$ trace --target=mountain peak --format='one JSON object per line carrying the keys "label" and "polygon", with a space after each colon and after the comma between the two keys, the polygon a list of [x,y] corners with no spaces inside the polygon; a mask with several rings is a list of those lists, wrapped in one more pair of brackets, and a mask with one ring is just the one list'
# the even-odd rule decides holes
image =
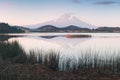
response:
{"label": "mountain peak", "polygon": [[73,20],[71,21],[76,20],[78,20],[76,17],[71,14],[65,14],[61,16],[57,19],[56,18],[56,22],[57,20],[68,21]]}
{"label": "mountain peak", "polygon": [[73,15],[69,14],[65,14],[61,16],[61,18],[70,19],[75,18]]}
{"label": "mountain peak", "polygon": [[39,24],[31,26],[32,27],[37,28],[35,27],[40,27],[46,25],[51,25],[61,28],[71,25],[78,26],[81,28],[90,28],[91,29],[96,27],[92,25],[78,19],[78,18],[71,14],[65,14],[63,15],[57,19],[49,21]]}

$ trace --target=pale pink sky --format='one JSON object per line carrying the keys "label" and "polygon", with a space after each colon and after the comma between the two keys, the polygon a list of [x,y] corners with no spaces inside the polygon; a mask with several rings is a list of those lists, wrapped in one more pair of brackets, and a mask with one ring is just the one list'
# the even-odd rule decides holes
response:
{"label": "pale pink sky", "polygon": [[58,18],[59,17],[64,14],[68,13],[72,13],[79,19],[91,24],[98,26],[120,26],[120,9],[120,1],[118,0],[83,0],[0,0],[0,22],[5,22],[14,25],[28,25],[42,23],[46,21],[47,21]]}

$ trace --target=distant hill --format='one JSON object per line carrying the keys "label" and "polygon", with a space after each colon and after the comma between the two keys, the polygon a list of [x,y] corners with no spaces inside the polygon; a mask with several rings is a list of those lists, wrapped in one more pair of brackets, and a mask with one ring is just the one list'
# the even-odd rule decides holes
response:
{"label": "distant hill", "polygon": [[85,28],[81,28],[77,26],[71,25],[66,27],[60,28],[59,28],[55,26],[50,25],[46,25],[41,27],[40,27],[34,30],[34,31],[41,32],[90,32],[91,30],[92,29]]}
{"label": "distant hill", "polygon": [[120,32],[120,27],[100,27],[96,29],[95,30],[95,31],[100,32]]}
{"label": "distant hill", "polygon": [[68,31],[73,32],[90,32],[92,30],[88,28],[81,28],[77,26],[71,25],[66,27],[61,28],[61,31],[70,32]]}
{"label": "distant hill", "polygon": [[0,23],[0,33],[16,33],[31,32],[59,32],[57,33],[62,32],[69,32],[67,33],[72,32],[77,32],[75,33],[80,32],[95,32],[95,33],[99,32],[103,33],[104,32],[108,32],[112,33],[116,32],[120,33],[120,27],[99,27],[95,29],[85,28],[83,28],[79,26],[69,25],[71,26],[64,26],[60,28],[61,27],[58,27],[51,25],[40,26],[40,27],[35,29],[31,29],[19,26],[10,26],[9,24],[5,23]]}
{"label": "distant hill", "polygon": [[55,26],[49,25],[44,25],[46,26],[42,26],[38,28],[32,30],[35,32],[102,32],[100,33],[105,32],[120,32],[120,27],[99,27],[95,29],[83,28],[81,28],[77,26],[72,25],[65,27],[59,28]]}
{"label": "distant hill", "polygon": [[0,33],[21,33],[26,31],[22,30],[19,26],[10,26],[9,24],[5,23],[0,23]]}
{"label": "distant hill", "polygon": [[59,30],[60,29],[56,27],[51,25],[46,25],[44,26],[43,26],[39,28],[36,29],[37,31],[42,32],[58,32]]}

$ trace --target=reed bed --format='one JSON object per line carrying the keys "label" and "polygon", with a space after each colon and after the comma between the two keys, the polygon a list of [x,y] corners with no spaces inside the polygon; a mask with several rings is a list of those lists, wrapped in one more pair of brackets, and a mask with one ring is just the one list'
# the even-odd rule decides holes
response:
{"label": "reed bed", "polygon": [[[104,73],[111,74],[120,74],[120,56],[119,52],[115,53],[115,54],[108,57],[109,56],[105,56],[104,58],[99,54],[98,54],[99,52],[95,54],[89,53],[87,52],[83,54],[82,51],[80,54],[82,55],[77,58],[78,59],[74,58],[68,58],[62,57],[59,51],[57,52],[56,52],[52,50],[46,52],[42,51],[38,51],[37,53],[34,51],[30,51],[29,55],[28,53],[27,55],[26,53],[22,47],[20,46],[18,42],[0,42],[0,78],[5,78],[6,76],[10,77],[10,75],[8,76],[5,72],[7,69],[4,68],[4,66],[15,64],[19,64],[32,65],[42,65],[49,69],[57,71],[61,71],[74,72],[83,72],[87,70],[98,70]],[[16,77],[14,73],[13,73],[15,77]],[[12,79],[10,80],[14,80],[16,79]],[[14,67],[13,70],[14,72]],[[3,79],[6,80],[8,79]],[[12,71],[11,72],[12,74]]]}

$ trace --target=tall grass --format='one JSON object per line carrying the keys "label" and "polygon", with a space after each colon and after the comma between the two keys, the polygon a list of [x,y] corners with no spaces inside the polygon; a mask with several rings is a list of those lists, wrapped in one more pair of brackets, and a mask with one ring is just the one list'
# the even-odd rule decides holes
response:
{"label": "tall grass", "polygon": [[17,57],[23,55],[25,55],[25,52],[22,48],[18,43],[19,42],[14,41],[16,42],[10,42],[12,43],[8,42],[0,42],[0,57],[4,60],[9,60],[7,59],[12,60],[13,60]]}
{"label": "tall grass", "polygon": [[[59,68],[59,60],[60,56],[59,53],[55,53],[54,51],[49,51],[48,53],[44,55],[43,62],[43,64],[47,66],[49,68],[53,70],[58,70]],[[40,56],[39,59],[40,61]]]}
{"label": "tall grass", "polygon": [[77,71],[81,71],[93,69],[105,72],[106,73],[120,73],[120,58],[119,53],[115,55],[111,55],[111,57],[109,54],[109,57],[107,56],[103,58],[101,55],[89,53],[84,53],[86,54],[81,53],[81,54],[82,55],[77,58],[66,58],[61,56],[60,53],[61,52],[56,52],[52,50],[53,51],[41,52],[41,51],[37,53],[39,55],[35,55],[36,53],[34,51],[28,56],[27,57],[29,61],[29,64],[41,64],[45,66],[50,69],[54,70],[63,71],[70,71],[68,72]]}
{"label": "tall grass", "polygon": [[81,55],[77,58],[69,58],[61,57],[60,52],[56,52],[52,50],[51,51],[43,52],[45,51],[40,51],[36,53],[35,51],[30,51],[29,55],[28,53],[27,55],[26,53],[18,43],[19,42],[10,42],[12,43],[6,42],[0,42],[0,64],[3,61],[10,61],[12,63],[30,64],[38,64],[43,65],[50,69],[54,70],[63,71],[81,71],[93,69],[102,71],[106,73],[120,73],[120,57],[119,52],[115,55],[109,56],[109,59],[108,56],[104,57],[104,58],[99,54],[98,53],[94,54],[93,54],[89,52],[83,53],[85,54],[81,53],[80,53]]}

